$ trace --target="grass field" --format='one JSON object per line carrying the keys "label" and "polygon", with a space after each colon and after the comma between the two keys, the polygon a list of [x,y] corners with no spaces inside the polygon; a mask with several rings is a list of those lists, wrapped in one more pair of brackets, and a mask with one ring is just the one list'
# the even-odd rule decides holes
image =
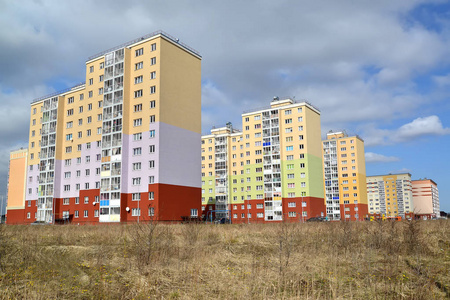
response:
{"label": "grass field", "polygon": [[362,222],[249,225],[227,225],[179,224],[173,225],[151,224],[79,226],[0,226],[0,298],[5,299],[92,299],[296,299],[444,299],[450,297],[450,220],[419,222]]}

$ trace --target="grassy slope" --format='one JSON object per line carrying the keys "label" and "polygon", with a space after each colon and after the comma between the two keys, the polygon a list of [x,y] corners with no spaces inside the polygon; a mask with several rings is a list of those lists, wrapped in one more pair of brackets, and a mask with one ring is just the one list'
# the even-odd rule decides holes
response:
{"label": "grassy slope", "polygon": [[424,222],[307,223],[303,224],[243,225],[153,225],[55,226],[0,226],[0,298],[50,299],[55,298],[88,299],[93,298],[209,299],[265,299],[269,298],[286,299],[296,298],[327,299],[443,299],[450,296],[450,221],[430,221]]}

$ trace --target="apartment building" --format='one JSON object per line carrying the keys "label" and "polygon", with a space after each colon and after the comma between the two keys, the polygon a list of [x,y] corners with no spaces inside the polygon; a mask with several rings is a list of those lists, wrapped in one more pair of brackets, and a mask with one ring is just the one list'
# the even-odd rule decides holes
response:
{"label": "apartment building", "polygon": [[[25,168],[26,182],[23,186],[25,196],[22,200],[12,193],[8,195],[7,223],[25,223],[37,220],[49,223],[62,220],[80,223],[141,221],[155,220],[164,221],[176,221],[186,217],[197,217],[200,209],[200,160],[199,155],[201,135],[201,57],[198,52],[162,31],[158,31],[89,57],[86,63],[86,81],[72,88],[36,99],[31,104],[29,145]],[[12,163],[10,174],[21,174]],[[12,202],[17,207],[25,207],[21,213],[19,208],[13,212]],[[28,213],[27,208],[35,208],[37,214]]]}
{"label": "apartment building", "polygon": [[435,218],[440,216],[440,209],[439,194],[438,190],[437,185],[433,180],[424,178],[426,179],[413,180],[411,181],[412,187],[412,194],[414,206],[414,216],[423,219]]}
{"label": "apartment building", "polygon": [[408,219],[412,218],[414,210],[412,189],[411,180],[411,174],[407,173],[403,173],[401,174],[394,174],[371,176],[367,176],[367,191],[369,206],[369,214],[377,218],[395,218],[399,217],[403,219],[408,218]]}
{"label": "apartment building", "polygon": [[280,221],[301,222],[313,217],[325,216],[325,208],[323,194],[323,184],[320,130],[320,111],[307,102],[296,102],[291,99],[280,99],[276,97],[271,102],[270,106],[259,110],[244,112],[242,116],[243,131],[235,130],[231,124],[211,130],[211,134],[202,136],[202,208],[208,219],[217,218],[230,218],[233,223],[275,222]]}
{"label": "apartment building", "polygon": [[330,131],[327,135],[327,139],[322,141],[322,145],[324,176],[324,181],[327,219],[332,220],[365,220],[368,216],[368,208],[366,182],[364,142],[359,136],[348,136],[345,131],[334,132]]}

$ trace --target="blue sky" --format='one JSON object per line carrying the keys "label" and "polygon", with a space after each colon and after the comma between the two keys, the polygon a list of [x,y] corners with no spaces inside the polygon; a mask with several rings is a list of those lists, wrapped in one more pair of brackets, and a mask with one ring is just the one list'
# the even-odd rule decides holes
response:
{"label": "blue sky", "polygon": [[75,85],[85,78],[84,62],[91,55],[159,29],[164,30],[202,53],[202,132],[208,132],[213,125],[222,125],[229,121],[241,128],[241,111],[267,105],[273,96],[295,96],[296,100],[306,99],[322,111],[322,135],[331,130],[345,130],[350,134],[358,134],[365,140],[368,175],[410,171],[414,179],[429,177],[438,183],[442,209],[450,212],[450,176],[447,171],[450,166],[448,155],[450,144],[450,5],[448,1],[393,0],[291,1],[286,0],[236,1],[85,1],[75,2],[40,0],[9,1],[0,0],[0,139],[0,193],[5,195],[9,150],[27,146],[29,119],[29,104],[34,98]]}

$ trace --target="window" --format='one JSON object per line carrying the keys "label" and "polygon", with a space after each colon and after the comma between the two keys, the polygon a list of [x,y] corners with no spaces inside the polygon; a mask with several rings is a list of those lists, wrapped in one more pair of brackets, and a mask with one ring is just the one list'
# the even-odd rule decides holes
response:
{"label": "window", "polygon": [[288,188],[295,188],[295,183],[288,183]]}
{"label": "window", "polygon": [[66,128],[68,129],[73,127],[73,121],[68,122],[66,124]]}
{"label": "window", "polygon": [[150,192],[149,193],[149,200],[154,200],[154,192],[152,191]]}
{"label": "window", "polygon": [[134,123],[133,123],[135,127],[137,126],[141,126],[142,124],[142,118],[138,118],[140,119],[134,119]]}
{"label": "window", "polygon": [[294,169],[294,164],[288,164],[287,167],[287,169]]}
{"label": "window", "polygon": [[285,110],[285,115],[290,115],[292,112],[290,109],[289,110]]}
{"label": "window", "polygon": [[139,56],[143,55],[143,48],[142,48],[135,50],[135,56]]}
{"label": "window", "polygon": [[288,133],[294,132],[293,131],[292,127],[288,127],[290,128],[285,128],[285,132]]}
{"label": "window", "polygon": [[154,216],[155,212],[154,214],[154,208],[153,207],[149,207],[148,212],[148,216]]}
{"label": "window", "polygon": [[98,101],[98,108],[101,108],[102,106],[102,101]]}
{"label": "window", "polygon": [[140,185],[141,183],[141,178],[139,177],[135,177],[137,178],[132,178],[132,185]]}
{"label": "window", "polygon": [[154,160],[150,160],[149,163],[149,168],[154,168],[155,166],[155,161]]}
{"label": "window", "polygon": [[138,163],[133,163],[132,165],[132,169],[135,170],[141,170],[141,162],[136,162]]}
{"label": "window", "polygon": [[142,97],[143,94],[143,90],[141,89],[139,90],[138,90],[134,92],[134,96],[135,98]]}
{"label": "window", "polygon": [[155,145],[150,145],[149,148],[149,153],[155,153]]}
{"label": "window", "polygon": [[138,84],[143,82],[143,76],[142,75],[140,76],[135,77],[135,84]]}
{"label": "window", "polygon": [[89,91],[88,93],[88,97],[91,98],[93,95],[93,91]]}
{"label": "window", "polygon": [[191,209],[191,217],[198,217],[198,210],[196,209]]}
{"label": "window", "polygon": [[132,208],[132,216],[140,216],[140,208]]}
{"label": "window", "polygon": [[93,83],[93,78],[90,78],[89,81],[89,85],[92,85]]}
{"label": "window", "polygon": [[69,97],[68,100],[68,104],[74,103],[74,97]]}
{"label": "window", "polygon": [[72,146],[69,146],[65,148],[65,153],[71,153],[72,151]]}
{"label": "window", "polygon": [[88,116],[87,118],[87,122],[88,124],[92,122],[92,116]]}
{"label": "window", "polygon": [[70,185],[64,185],[64,191],[70,191]]}
{"label": "window", "polygon": [[155,130],[151,130],[149,131],[150,137],[150,138],[154,138],[155,136]]}
{"label": "window", "polygon": [[303,121],[303,117],[298,117],[298,122],[302,122]]}
{"label": "window", "polygon": [[73,109],[69,109],[68,111],[67,109],[67,116],[70,116],[74,114],[74,110]]}
{"label": "window", "polygon": [[63,205],[69,205],[70,203],[70,198],[64,198],[63,201]]}
{"label": "window", "polygon": [[137,104],[139,105],[134,105],[134,112],[138,112],[142,111],[142,104]]}
{"label": "window", "polygon": [[156,77],[156,71],[154,71],[150,73],[150,79],[155,79]]}
{"label": "window", "polygon": [[298,129],[299,131],[303,131],[303,126],[299,126]]}
{"label": "window", "polygon": [[133,148],[133,155],[141,155],[142,151],[141,147],[137,147],[139,148]]}
{"label": "window", "polygon": [[72,140],[73,137],[72,134],[67,134],[66,137],[67,142],[68,141]]}
{"label": "window", "polygon": [[99,88],[98,91],[98,95],[102,95],[103,93],[103,88]]}
{"label": "window", "polygon": [[285,122],[285,124],[289,124],[292,123],[292,119],[286,119]]}
{"label": "window", "polygon": [[151,61],[151,65],[155,65],[156,63],[156,57],[152,57],[150,63]]}
{"label": "window", "polygon": [[141,194],[139,193],[133,193],[132,196],[132,200],[134,201],[141,200]]}
{"label": "window", "polygon": [[293,146],[286,146],[286,151],[293,151]]}
{"label": "window", "polygon": [[293,160],[294,159],[294,155],[287,155],[286,159],[287,157],[287,160]]}
{"label": "window", "polygon": [[135,70],[138,70],[143,68],[143,62],[138,62],[140,63],[136,63],[135,66]]}
{"label": "window", "polygon": [[133,134],[133,140],[136,141],[142,140],[142,133],[135,133],[137,134]]}
{"label": "window", "polygon": [[104,75],[100,75],[99,78],[99,82],[103,82],[104,78]]}
{"label": "window", "polygon": [[155,115],[151,115],[150,118],[150,123],[154,123],[156,118],[155,119]]}
{"label": "window", "polygon": [[87,218],[88,216],[88,210],[84,210],[84,217]]}
{"label": "window", "polygon": [[77,218],[79,217],[79,211],[78,210],[74,212],[74,217]]}
{"label": "window", "polygon": [[65,166],[70,166],[71,164],[71,159],[65,159]]}
{"label": "window", "polygon": [[151,86],[150,89],[150,94],[152,94],[156,93],[156,86]]}
{"label": "window", "polygon": [[80,102],[82,100],[84,100],[84,94],[80,94],[79,97]]}

